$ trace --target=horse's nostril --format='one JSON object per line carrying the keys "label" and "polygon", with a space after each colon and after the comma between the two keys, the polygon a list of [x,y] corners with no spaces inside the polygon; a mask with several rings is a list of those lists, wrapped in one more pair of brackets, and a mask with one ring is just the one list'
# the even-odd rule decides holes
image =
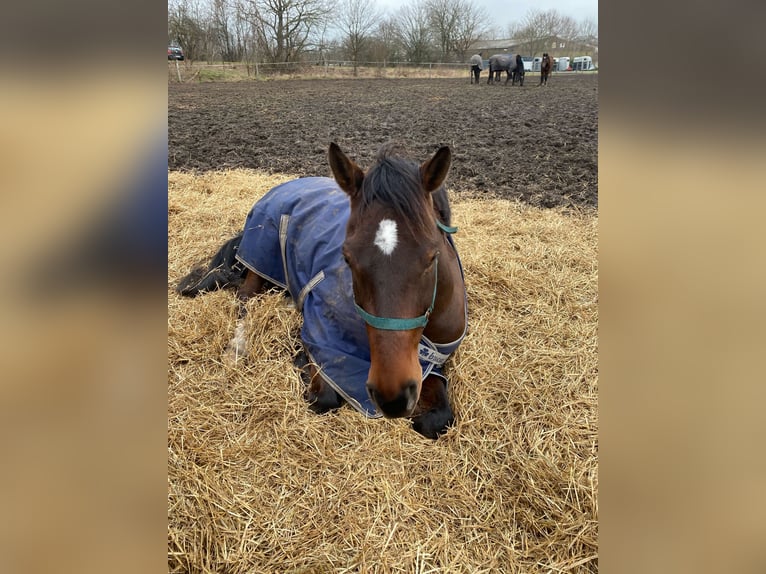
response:
{"label": "horse's nostril", "polygon": [[417,381],[408,381],[405,385],[401,387],[400,392],[393,399],[387,400],[372,386],[367,384],[367,392],[373,402],[386,417],[392,418],[408,416],[414,407],[417,399]]}

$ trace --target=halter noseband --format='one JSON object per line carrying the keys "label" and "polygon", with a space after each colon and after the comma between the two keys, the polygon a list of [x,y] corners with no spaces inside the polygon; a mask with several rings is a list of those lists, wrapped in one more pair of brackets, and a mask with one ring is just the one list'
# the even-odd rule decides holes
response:
{"label": "halter noseband", "polygon": [[[375,316],[362,309],[355,301],[354,305],[358,313],[365,322],[374,328],[382,330],[388,330],[401,331],[422,328],[426,326],[435,304],[438,282],[438,253],[434,261],[434,286],[431,304],[427,310],[423,315],[413,318],[392,318]],[[446,233],[451,234],[457,232],[457,227],[447,226],[437,220],[437,227]]]}

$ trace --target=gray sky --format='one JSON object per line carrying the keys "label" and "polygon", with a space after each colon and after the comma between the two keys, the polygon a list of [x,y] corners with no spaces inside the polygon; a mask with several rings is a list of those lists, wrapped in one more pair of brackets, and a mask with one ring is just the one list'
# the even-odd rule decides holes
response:
{"label": "gray sky", "polygon": [[[598,0],[474,0],[475,5],[485,8],[490,15],[495,15],[494,27],[505,33],[510,23],[518,23],[530,9],[545,11],[554,9],[564,16],[570,16],[577,21],[581,21],[588,17],[598,23]],[[412,2],[412,0],[376,0],[379,6],[389,12],[393,12],[404,4]]]}

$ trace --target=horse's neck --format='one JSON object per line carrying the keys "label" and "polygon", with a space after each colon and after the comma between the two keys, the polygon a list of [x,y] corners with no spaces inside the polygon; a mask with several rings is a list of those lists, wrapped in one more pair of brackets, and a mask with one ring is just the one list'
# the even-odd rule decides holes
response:
{"label": "horse's neck", "polygon": [[443,344],[450,343],[460,338],[464,331],[465,325],[465,289],[457,253],[449,239],[445,235],[444,240],[445,244],[440,253],[438,268],[437,296],[434,310],[424,331],[424,335],[434,342]]}

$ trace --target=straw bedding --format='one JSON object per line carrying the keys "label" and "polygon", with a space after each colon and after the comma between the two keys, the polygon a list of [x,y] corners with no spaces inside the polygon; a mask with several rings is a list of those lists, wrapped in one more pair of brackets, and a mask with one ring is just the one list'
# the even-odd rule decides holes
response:
{"label": "straw bedding", "polygon": [[597,408],[597,215],[540,209],[502,200],[462,200],[452,194],[453,222],[461,228],[455,238],[465,269],[469,301],[469,334],[446,368],[457,424],[436,442],[416,434],[405,420],[369,420],[347,406],[323,416],[310,413],[301,397],[302,384],[292,364],[301,319],[283,295],[271,292],[248,302],[247,326],[251,355],[233,365],[222,357],[237,320],[232,292],[214,292],[193,300],[177,297],[171,286],[196,263],[208,257],[241,226],[252,203],[274,185],[290,178],[242,170],[198,175],[169,172],[168,564],[170,572],[597,572],[598,413]]}

